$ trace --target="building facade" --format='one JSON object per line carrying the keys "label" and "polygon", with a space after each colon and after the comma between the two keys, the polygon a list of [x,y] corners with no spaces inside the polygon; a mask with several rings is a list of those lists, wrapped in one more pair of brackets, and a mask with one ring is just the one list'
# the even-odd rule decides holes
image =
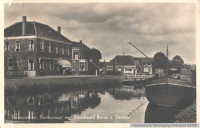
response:
{"label": "building facade", "polygon": [[[4,66],[6,76],[28,76],[33,77],[37,75],[46,75],[63,74],[63,69],[67,70],[72,71],[71,67],[79,69],[81,60],[80,59],[81,53],[79,53],[78,59],[76,54],[74,44],[78,43],[71,41],[61,34],[61,27],[58,27],[56,32],[54,29],[47,25],[36,22],[27,22],[25,16],[22,17],[22,22],[18,22],[12,25],[4,30],[4,45],[5,49],[4,54]],[[75,58],[78,64],[73,63]],[[78,48],[81,49],[80,45]]]}
{"label": "building facade", "polygon": [[80,41],[81,42],[73,42],[72,47],[72,51],[71,66],[72,64],[71,70],[73,74],[80,74],[82,72],[87,72],[89,70],[90,56],[90,48],[88,47]]}
{"label": "building facade", "polygon": [[152,61],[148,60],[146,59],[148,58],[138,58],[130,56],[126,56],[122,55],[124,56],[117,56],[110,61],[106,66],[106,70],[107,72],[111,72],[115,71],[116,72],[120,72],[122,74],[135,74],[133,75],[140,74],[146,74],[150,75],[153,74]]}
{"label": "building facade", "polygon": [[126,74],[128,73],[132,74],[136,74],[138,73],[138,69],[137,68],[139,64],[139,60],[138,59],[134,59],[132,56],[117,56],[110,61],[107,65],[106,68],[107,72],[111,71],[110,72],[114,71],[119,72],[122,74]]}

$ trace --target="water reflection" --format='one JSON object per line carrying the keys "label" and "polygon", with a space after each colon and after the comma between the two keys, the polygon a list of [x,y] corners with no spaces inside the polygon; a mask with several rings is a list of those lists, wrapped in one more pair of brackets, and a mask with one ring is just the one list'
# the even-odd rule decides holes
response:
{"label": "water reflection", "polygon": [[[131,87],[121,87],[119,88],[112,88],[106,89],[102,88],[94,89],[83,90],[67,92],[53,93],[45,93],[36,95],[32,95],[21,97],[15,95],[11,96],[5,96],[5,118],[6,122],[12,122],[49,123],[55,123],[68,122],[75,123],[79,122],[96,123],[96,122],[101,123],[145,123],[164,123],[171,122],[172,118],[180,111],[175,108],[165,108],[153,105],[147,101],[145,94],[145,90],[141,89],[135,89]],[[99,115],[103,117],[108,117],[108,119],[90,120],[74,120],[70,118],[75,115],[82,116],[90,116]],[[125,119],[115,119],[116,115],[120,117],[129,117]],[[111,119],[109,117],[115,117]]]}
{"label": "water reflection", "polygon": [[88,108],[94,108],[100,104],[101,100],[97,93],[99,91],[90,90],[86,90],[88,91],[78,91],[67,93],[62,93],[52,94],[46,93],[39,95],[23,97],[10,96],[6,96],[5,101],[5,119],[7,120],[11,120],[16,121],[14,120],[25,122],[23,121],[40,122],[47,122],[51,120],[50,122],[60,122],[67,121],[69,116],[73,114],[79,114],[84,110]]}
{"label": "water reflection", "polygon": [[135,89],[132,87],[124,87],[120,88],[115,88],[107,90],[108,93],[112,95],[115,99],[116,100],[129,100],[134,98],[135,99],[144,99],[145,97],[145,90],[141,89]]}
{"label": "water reflection", "polygon": [[156,104],[149,103],[146,110],[145,115],[145,123],[172,123],[175,115],[179,113],[179,109],[177,108],[163,107],[155,105]]}

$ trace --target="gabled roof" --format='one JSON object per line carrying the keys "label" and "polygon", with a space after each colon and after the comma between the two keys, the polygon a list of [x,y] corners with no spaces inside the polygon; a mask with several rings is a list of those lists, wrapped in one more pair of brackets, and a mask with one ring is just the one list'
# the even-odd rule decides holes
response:
{"label": "gabled roof", "polygon": [[140,64],[143,65],[148,64],[152,64],[153,63],[153,59],[152,58],[140,57],[139,60],[140,60]]}
{"label": "gabled roof", "polygon": [[[69,42],[71,42],[71,41],[61,34],[59,33],[55,30],[49,26],[44,24],[32,21],[33,22],[26,22],[26,35],[24,35],[25,36],[30,36],[32,35],[44,37],[58,40]],[[4,30],[4,37],[10,37],[23,36],[23,35],[22,36],[22,22],[18,22],[10,26],[5,29]]]}
{"label": "gabled roof", "polygon": [[86,49],[91,49],[83,43],[74,41],[70,41],[72,42],[72,47],[82,47]]}
{"label": "gabled roof", "polygon": [[136,65],[134,64],[139,65],[139,59],[137,58],[135,58],[131,56],[121,56],[119,55],[117,56],[108,63],[108,65],[111,65],[115,63],[115,64],[120,65]]}

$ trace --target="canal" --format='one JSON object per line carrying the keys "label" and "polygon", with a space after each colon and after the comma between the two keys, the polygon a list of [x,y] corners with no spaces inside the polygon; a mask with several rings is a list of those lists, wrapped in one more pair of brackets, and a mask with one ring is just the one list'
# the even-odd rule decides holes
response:
{"label": "canal", "polygon": [[24,96],[20,95],[5,95],[5,123],[11,122],[24,123],[81,123],[149,123],[170,122],[173,118],[179,111],[178,109],[165,108],[156,106],[149,103],[145,96],[145,89],[135,89],[132,87],[113,87],[111,88],[100,88],[80,89],[75,91],[71,91],[54,93],[46,93],[34,95],[28,95]]}

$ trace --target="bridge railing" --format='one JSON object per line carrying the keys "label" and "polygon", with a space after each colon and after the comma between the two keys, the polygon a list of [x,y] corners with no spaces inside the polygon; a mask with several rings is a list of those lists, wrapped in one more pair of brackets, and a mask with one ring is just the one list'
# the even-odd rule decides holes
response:
{"label": "bridge railing", "polygon": [[136,74],[123,74],[122,77],[124,79],[144,79],[153,78],[153,75],[142,75],[138,74],[140,75]]}

